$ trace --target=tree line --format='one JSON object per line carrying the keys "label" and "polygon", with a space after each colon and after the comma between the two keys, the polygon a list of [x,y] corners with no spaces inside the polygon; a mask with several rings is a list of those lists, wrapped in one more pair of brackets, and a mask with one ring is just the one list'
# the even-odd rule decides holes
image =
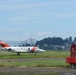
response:
{"label": "tree line", "polygon": [[71,36],[65,39],[60,38],[62,37],[57,37],[53,36],[55,37],[48,37],[36,42],[36,44],[34,44],[40,48],[47,50],[68,50],[69,49],[71,44],[76,43],[76,36],[73,40]]}
{"label": "tree line", "polygon": [[38,41],[35,42],[31,41],[35,39],[32,39],[29,44],[28,42],[27,42],[21,45],[22,46],[36,46],[42,49],[47,50],[69,50],[71,45],[71,44],[76,43],[76,36],[73,40],[72,36],[68,37],[65,39],[64,39],[60,37],[54,37],[56,36],[52,37],[48,37]]}

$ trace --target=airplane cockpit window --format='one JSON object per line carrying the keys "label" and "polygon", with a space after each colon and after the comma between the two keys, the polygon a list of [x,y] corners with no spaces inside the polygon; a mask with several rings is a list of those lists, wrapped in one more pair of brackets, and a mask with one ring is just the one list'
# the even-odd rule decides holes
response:
{"label": "airplane cockpit window", "polygon": [[27,49],[30,50],[30,48]]}

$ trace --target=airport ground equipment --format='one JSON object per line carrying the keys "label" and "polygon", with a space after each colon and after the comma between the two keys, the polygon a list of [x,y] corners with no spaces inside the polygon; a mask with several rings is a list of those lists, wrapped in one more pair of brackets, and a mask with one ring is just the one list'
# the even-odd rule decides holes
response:
{"label": "airport ground equipment", "polygon": [[69,63],[71,67],[71,68],[76,69],[76,44],[72,44],[71,48],[70,49],[70,57],[67,57],[66,59],[66,63]]}

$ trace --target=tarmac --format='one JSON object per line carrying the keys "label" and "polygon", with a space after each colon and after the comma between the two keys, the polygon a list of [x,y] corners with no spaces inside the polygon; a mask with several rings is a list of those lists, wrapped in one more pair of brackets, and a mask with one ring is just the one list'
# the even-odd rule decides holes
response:
{"label": "tarmac", "polygon": [[12,67],[0,67],[0,73],[7,73],[20,74],[49,74],[54,73],[62,75],[76,75],[76,69],[66,68],[62,68],[48,67],[26,67],[28,68],[24,67],[16,67],[18,68]]}

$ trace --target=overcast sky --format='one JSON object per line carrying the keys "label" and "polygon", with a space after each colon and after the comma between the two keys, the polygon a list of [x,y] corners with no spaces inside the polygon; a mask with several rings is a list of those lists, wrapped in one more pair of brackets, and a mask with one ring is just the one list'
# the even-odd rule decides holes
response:
{"label": "overcast sky", "polygon": [[38,40],[40,40],[46,37],[53,37],[53,36],[65,38],[70,36],[75,37],[76,35],[76,0],[0,0],[0,40],[4,40],[7,41],[12,40],[10,41],[14,40],[21,41],[19,40],[24,40],[28,39],[32,37]]}

